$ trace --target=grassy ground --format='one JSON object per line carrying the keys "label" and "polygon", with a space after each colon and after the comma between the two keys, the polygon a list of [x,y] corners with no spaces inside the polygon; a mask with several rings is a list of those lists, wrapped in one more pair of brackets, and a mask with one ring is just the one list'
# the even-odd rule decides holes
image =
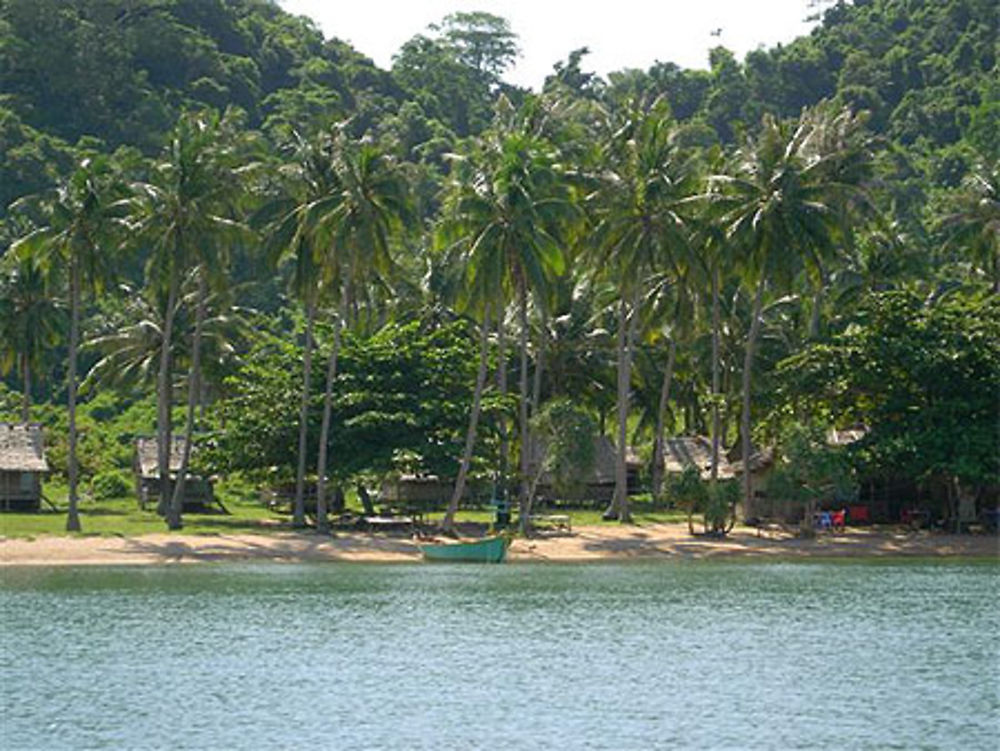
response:
{"label": "grassy ground", "polygon": [[[215,534],[252,533],[263,534],[292,530],[289,514],[272,511],[260,502],[255,492],[247,488],[221,486],[217,491],[230,514],[185,514],[183,530],[184,534]],[[96,501],[85,498],[80,503],[81,522],[84,535],[131,536],[167,532],[164,521],[152,510],[141,510],[135,497]],[[45,495],[55,503],[58,511],[53,511],[47,506],[39,513],[0,513],[0,536],[10,538],[29,538],[45,535],[65,535],[66,487],[57,482],[46,483]],[[687,518],[682,512],[654,509],[651,504],[641,499],[633,505],[635,520],[640,523],[683,522]],[[611,524],[602,520],[600,510],[559,508],[553,509],[540,509],[540,513],[553,513],[570,515],[573,526]],[[461,509],[458,520],[488,524],[493,521],[493,510],[484,509]],[[349,495],[347,509],[360,514],[360,505]],[[431,513],[426,518],[429,523],[440,521],[443,513]]]}

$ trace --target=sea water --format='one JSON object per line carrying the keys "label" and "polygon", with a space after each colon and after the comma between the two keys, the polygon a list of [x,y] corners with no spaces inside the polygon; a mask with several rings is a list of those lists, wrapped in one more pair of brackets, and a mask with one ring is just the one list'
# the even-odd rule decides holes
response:
{"label": "sea water", "polygon": [[650,564],[526,565],[446,565],[278,564],[54,569],[20,568],[0,571],[0,746],[4,749],[429,749],[900,748],[997,749],[1000,736],[1000,567],[996,563],[886,562],[773,563],[688,561]]}

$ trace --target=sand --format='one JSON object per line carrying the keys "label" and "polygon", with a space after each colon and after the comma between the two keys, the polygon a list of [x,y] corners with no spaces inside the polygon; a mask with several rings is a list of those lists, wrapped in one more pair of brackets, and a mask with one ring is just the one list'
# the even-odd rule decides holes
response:
{"label": "sand", "polygon": [[[765,537],[739,528],[723,539],[690,536],[685,524],[579,527],[570,532],[549,532],[531,539],[516,539],[507,557],[514,562],[565,562],[690,559],[729,557],[766,558],[885,557],[959,557],[1000,559],[1000,539],[987,535],[963,535],[872,529],[849,530],[840,534],[824,534],[810,541],[779,533]],[[40,565],[53,566],[159,564],[236,561],[302,562],[306,561],[411,562],[422,560],[414,541],[406,538],[352,532],[325,539],[309,533],[206,535],[158,534],[129,538],[89,536],[75,537],[46,536],[31,540],[0,538],[0,566]]]}

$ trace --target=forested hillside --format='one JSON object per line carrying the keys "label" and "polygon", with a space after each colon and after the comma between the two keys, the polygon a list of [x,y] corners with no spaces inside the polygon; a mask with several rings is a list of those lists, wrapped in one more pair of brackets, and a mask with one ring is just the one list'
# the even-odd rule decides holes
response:
{"label": "forested hillside", "polygon": [[[644,459],[643,481],[657,498],[663,493],[665,435],[711,435],[716,469],[722,454],[745,458],[758,446],[792,444],[809,430],[865,424],[868,436],[850,449],[851,473],[905,480],[921,494],[946,486],[949,504],[969,493],[985,498],[998,481],[995,383],[1000,374],[997,292],[1000,287],[1000,13],[994,0],[858,0],[826,5],[815,31],[786,45],[752,51],[742,62],[721,46],[711,51],[709,70],[685,70],[666,61],[600,78],[587,70],[587,50],[568,50],[538,93],[504,83],[518,40],[505,20],[485,13],[454,13],[404,44],[389,71],[268,0],[0,0],[0,368],[0,414],[46,422],[57,467],[69,476],[74,505],[77,482],[124,471],[128,440],[142,432],[213,435],[212,469],[298,482],[299,508],[306,477],[340,486],[393,471],[459,475],[455,505],[466,477],[501,477],[530,506],[535,438],[556,448],[569,423],[590,420],[619,446],[636,445]],[[870,346],[882,334],[905,336],[907,315],[920,322],[919,366],[929,379],[880,401],[877,384],[905,365],[903,354]],[[967,397],[962,421],[928,420],[923,406]],[[624,451],[619,452],[612,516],[628,517]],[[939,324],[953,333],[949,341],[932,341]],[[785,478],[801,493],[815,482]]]}
{"label": "forested hillside", "polygon": [[[363,53],[334,38],[327,40],[307,19],[290,15],[268,0],[4,0],[0,5],[1,204],[51,183],[72,161],[73,149],[133,147],[153,155],[181,111],[195,107],[240,107],[249,126],[273,135],[287,125],[304,131],[352,115],[352,129],[394,138],[407,157],[418,161],[452,146],[454,139],[479,133],[491,119],[491,103],[501,90],[517,103],[524,94],[502,83],[500,75],[512,58],[512,44],[464,52],[476,19],[459,20],[436,35],[421,30],[400,50],[392,71],[379,70]],[[677,120],[699,126],[698,138],[731,142],[736,124],[755,126],[766,111],[790,118],[827,97],[871,112],[869,127],[905,150],[907,166],[934,185],[957,186],[978,151],[995,153],[1000,115],[1000,83],[996,82],[998,13],[991,0],[863,0],[829,8],[816,31],[785,46],[754,51],[741,63],[722,47],[712,51],[710,71],[684,70],[668,62],[612,74],[607,83],[586,72],[586,51],[567,51],[567,60],[555,62],[548,88],[563,88],[580,97],[617,96],[637,92],[665,95]],[[510,29],[495,19],[482,25],[493,37],[511,43]]]}

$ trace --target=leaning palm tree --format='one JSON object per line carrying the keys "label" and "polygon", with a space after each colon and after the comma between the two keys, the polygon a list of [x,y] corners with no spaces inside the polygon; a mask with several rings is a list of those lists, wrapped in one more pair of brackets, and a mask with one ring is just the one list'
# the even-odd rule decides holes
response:
{"label": "leaning palm tree", "polygon": [[766,115],[757,138],[748,139],[736,153],[729,173],[710,177],[709,202],[726,239],[741,257],[744,278],[753,290],[753,303],[743,365],[742,386],[743,402],[740,431],[743,472],[744,514],[749,518],[753,512],[752,485],[748,467],[751,451],[751,374],[760,327],[765,290],[769,282],[780,288],[788,288],[802,266],[818,269],[850,239],[844,223],[853,210],[868,205],[861,188],[870,162],[869,142],[860,129],[864,121],[847,111],[834,112],[823,107],[804,112],[794,127]]}
{"label": "leaning palm tree", "polygon": [[572,214],[567,183],[560,174],[555,151],[550,144],[520,124],[514,127],[498,127],[488,134],[484,149],[456,167],[445,210],[444,233],[461,247],[466,259],[466,302],[484,304],[487,300],[495,312],[499,335],[504,330],[503,313],[510,295],[517,300],[520,342],[519,417],[520,452],[519,493],[520,524],[523,532],[528,530],[528,468],[530,443],[528,420],[528,314],[531,295],[544,288],[552,274],[562,272],[565,265],[558,238]]}
{"label": "leaning palm tree", "polygon": [[67,269],[70,316],[68,381],[68,510],[66,527],[68,531],[81,531],[78,511],[78,474],[76,408],[77,396],[77,356],[79,347],[81,298],[84,288],[99,290],[113,269],[117,242],[113,234],[121,225],[123,185],[105,158],[83,160],[77,169],[53,194],[37,198],[48,225],[15,242],[14,251],[26,253],[44,264]]}
{"label": "leaning palm tree", "polygon": [[[222,118],[215,112],[183,114],[169,136],[167,145],[154,165],[149,181],[135,186],[136,198],[133,202],[134,241],[152,250],[146,271],[150,283],[162,286],[166,293],[165,316],[157,382],[158,406],[157,422],[159,471],[161,478],[159,512],[164,515],[171,530],[181,528],[181,495],[175,492],[171,498],[168,477],[172,427],[169,409],[169,394],[171,386],[171,356],[168,342],[172,341],[177,299],[181,280],[188,269],[196,268],[204,279],[227,245],[239,235],[232,215],[233,195],[241,186],[236,145],[237,117],[228,111]],[[189,405],[186,433],[192,432],[192,402],[197,393],[198,347],[192,354],[192,375],[189,379]],[[183,494],[183,479],[189,454],[185,451],[177,486]],[[199,296],[204,298],[206,287],[202,286]],[[200,341],[200,328],[193,336]]]}
{"label": "leaning palm tree", "polygon": [[691,158],[680,150],[667,109],[659,102],[646,109],[639,101],[631,101],[620,111],[610,113],[600,186],[596,194],[595,268],[613,279],[618,291],[617,358],[617,451],[614,494],[604,517],[630,522],[626,482],[626,429],[628,416],[631,364],[642,299],[650,277],[660,270],[674,271],[680,264],[688,244],[686,224],[682,212],[685,202],[694,192]]}

